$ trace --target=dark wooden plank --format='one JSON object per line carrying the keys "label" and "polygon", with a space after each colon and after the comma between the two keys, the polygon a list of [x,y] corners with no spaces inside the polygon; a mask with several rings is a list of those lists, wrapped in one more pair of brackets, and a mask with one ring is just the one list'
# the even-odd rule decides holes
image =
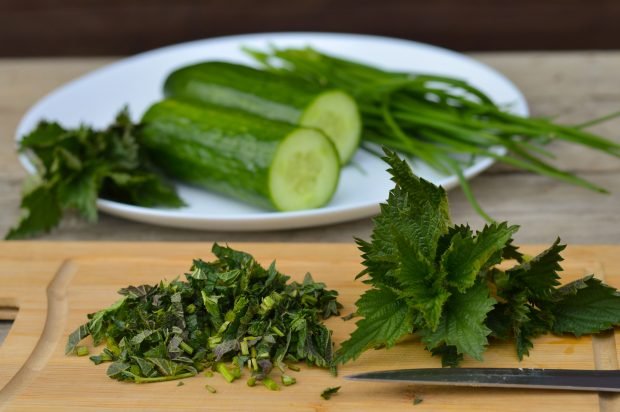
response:
{"label": "dark wooden plank", "polygon": [[620,48],[620,0],[524,0],[516,1],[470,0],[442,0],[430,2],[421,0],[338,0],[298,0],[294,1],[274,0],[175,0],[66,0],[61,2],[46,0],[0,0],[0,56],[101,55],[116,55],[131,54],[164,45],[189,40],[230,34],[271,31],[324,31],[369,33],[413,39],[436,44],[459,50],[566,49],[595,49]]}

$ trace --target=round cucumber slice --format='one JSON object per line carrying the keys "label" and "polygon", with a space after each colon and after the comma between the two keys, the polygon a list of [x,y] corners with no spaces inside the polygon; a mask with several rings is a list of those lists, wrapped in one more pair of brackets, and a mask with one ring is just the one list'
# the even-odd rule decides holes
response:
{"label": "round cucumber slice", "polygon": [[271,200],[277,209],[283,211],[291,211],[321,207],[329,201],[336,189],[340,172],[340,166],[338,154],[332,142],[324,134],[317,130],[300,128],[295,130],[285,137],[278,147],[272,161],[269,172],[269,184]]}
{"label": "round cucumber slice", "polygon": [[300,125],[320,129],[332,140],[337,149],[341,164],[346,164],[351,158],[358,147],[361,133],[361,120],[356,103],[352,97],[342,91],[336,90],[331,90],[318,95],[308,107],[304,111],[299,121]]}

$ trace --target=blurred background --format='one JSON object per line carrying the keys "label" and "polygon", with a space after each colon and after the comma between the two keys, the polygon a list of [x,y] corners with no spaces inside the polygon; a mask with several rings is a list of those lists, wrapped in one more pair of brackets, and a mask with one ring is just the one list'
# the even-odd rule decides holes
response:
{"label": "blurred background", "polygon": [[607,49],[620,48],[620,1],[616,0],[468,0],[441,0],[433,1],[411,0],[225,0],[6,0],[0,0],[0,56],[9,57],[34,56],[84,56],[132,54],[161,46],[189,40],[223,35],[270,31],[325,31],[367,33],[412,39],[463,51],[514,50]]}

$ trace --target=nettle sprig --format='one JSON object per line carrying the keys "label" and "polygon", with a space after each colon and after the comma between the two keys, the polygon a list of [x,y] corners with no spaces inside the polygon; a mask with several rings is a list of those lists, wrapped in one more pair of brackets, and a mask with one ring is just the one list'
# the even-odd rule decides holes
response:
{"label": "nettle sprig", "polygon": [[[579,335],[596,333],[620,325],[620,293],[591,275],[559,287],[561,252],[566,247],[558,240],[537,256],[527,259],[512,243],[512,237],[519,227],[504,222],[487,224],[481,231],[474,231],[467,225],[452,225],[446,194],[443,189],[414,175],[408,164],[391,151],[385,150],[385,158],[395,185],[375,222],[370,242],[357,239],[365,268],[359,275],[371,287],[356,303],[358,316],[357,328],[337,352],[337,361],[343,363],[356,358],[367,349],[392,346],[405,336],[416,332],[427,350],[442,357],[443,366],[457,366],[465,354],[481,361],[491,338],[514,340],[519,359],[528,354],[533,345],[532,339],[546,333]],[[515,266],[505,271],[497,266],[506,260],[516,261]]]}

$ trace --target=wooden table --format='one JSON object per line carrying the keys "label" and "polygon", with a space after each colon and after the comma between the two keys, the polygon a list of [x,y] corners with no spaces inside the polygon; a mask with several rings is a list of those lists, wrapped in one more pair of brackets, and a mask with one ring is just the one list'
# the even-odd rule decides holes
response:
{"label": "wooden table", "polygon": [[[553,144],[552,149],[558,156],[557,165],[576,172],[611,191],[611,195],[599,195],[574,187],[498,165],[473,180],[472,187],[484,208],[498,220],[507,220],[522,225],[516,241],[524,243],[549,243],[559,234],[568,244],[620,243],[620,160],[565,144]],[[502,71],[523,91],[534,115],[555,116],[566,123],[577,123],[620,109],[620,52],[538,53],[485,53],[472,56]],[[81,59],[0,59],[0,211],[0,234],[4,234],[17,220],[21,185],[26,174],[18,162],[14,148],[14,132],[20,118],[31,105],[45,94],[67,81],[116,60],[112,58]],[[40,238],[47,240],[122,240],[214,241],[350,242],[353,236],[368,237],[372,227],[370,219],[317,228],[273,232],[237,233],[194,231],[155,227],[102,215],[97,225],[87,224],[72,216],[65,219],[59,228]],[[472,211],[459,188],[449,193],[454,222],[469,222],[478,228],[483,221]],[[620,142],[620,120],[616,119],[593,129]],[[3,322],[0,326],[0,342],[10,326]]]}

